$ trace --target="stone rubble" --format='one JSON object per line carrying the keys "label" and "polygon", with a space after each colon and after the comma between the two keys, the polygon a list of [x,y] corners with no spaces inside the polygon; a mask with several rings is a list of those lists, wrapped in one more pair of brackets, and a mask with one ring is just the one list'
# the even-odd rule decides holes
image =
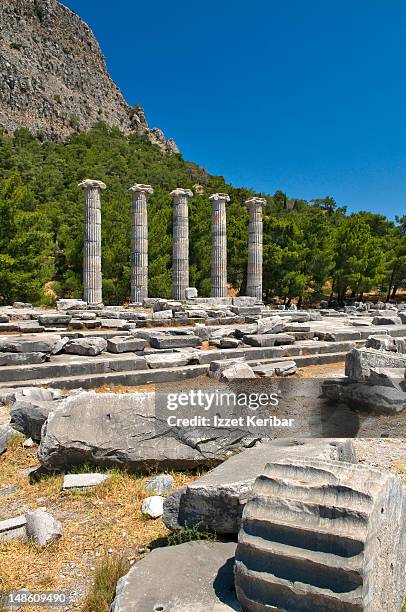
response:
{"label": "stone rubble", "polygon": [[153,492],[159,495],[171,492],[174,486],[174,478],[169,474],[161,474],[147,481],[145,488],[148,492],[149,491]]}
{"label": "stone rubble", "polygon": [[62,486],[63,490],[78,489],[86,489],[95,487],[101,484],[110,478],[111,476],[107,474],[97,473],[81,473],[77,474],[65,474]]}
{"label": "stone rubble", "polygon": [[154,519],[161,517],[163,513],[163,509],[164,497],[158,495],[154,495],[148,497],[143,500],[141,509],[142,513]]}
{"label": "stone rubble", "polygon": [[52,543],[52,542],[61,538],[63,534],[63,529],[61,523],[54,518],[51,514],[42,510],[37,510],[26,514],[26,532],[27,538],[39,546],[45,547]]}

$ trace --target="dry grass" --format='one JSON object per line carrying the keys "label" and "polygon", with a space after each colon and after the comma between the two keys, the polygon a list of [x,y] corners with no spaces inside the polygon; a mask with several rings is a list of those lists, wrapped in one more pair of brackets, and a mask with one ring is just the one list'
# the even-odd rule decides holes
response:
{"label": "dry grass", "polygon": [[[115,470],[107,471],[112,477],[94,489],[82,492],[61,490],[63,477],[61,475],[49,477],[31,485],[28,481],[27,470],[38,466],[35,448],[23,450],[20,437],[13,441],[6,453],[0,457],[0,488],[13,484],[18,486],[18,491],[7,497],[0,497],[0,520],[43,506],[64,524],[64,537],[44,550],[22,541],[12,541],[0,545],[0,591],[12,591],[23,588],[34,590],[67,590],[77,594],[77,602],[69,607],[71,611],[81,609],[84,597],[91,587],[94,572],[98,561],[108,556],[120,557],[130,563],[144,555],[151,543],[167,537],[169,533],[161,520],[151,520],[144,517],[140,511],[142,499],[150,494],[145,491],[146,476],[129,474]],[[195,479],[198,475],[185,473],[173,473],[177,488]],[[43,612],[43,608],[27,608],[27,612]]]}
{"label": "dry grass", "polygon": [[129,565],[128,561],[122,557],[114,555],[105,557],[98,562],[95,569],[93,584],[90,591],[86,596],[84,604],[82,608],[82,612],[109,612],[114,596],[117,581],[128,571]]}
{"label": "dry grass", "polygon": [[92,389],[98,393],[137,393],[141,392],[150,393],[155,392],[156,388],[154,384],[148,383],[148,384],[136,386],[130,386],[117,384],[115,385],[108,385],[106,384],[99,387]]}

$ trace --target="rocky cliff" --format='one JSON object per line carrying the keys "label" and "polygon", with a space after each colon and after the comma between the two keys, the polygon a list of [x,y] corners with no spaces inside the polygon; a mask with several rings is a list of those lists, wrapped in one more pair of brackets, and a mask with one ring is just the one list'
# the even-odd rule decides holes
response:
{"label": "rocky cliff", "polygon": [[86,130],[99,121],[118,127],[126,133],[132,132],[143,133],[163,150],[170,152],[179,152],[174,140],[167,140],[160,129],[148,127],[142,108],[138,106],[130,107],[109,75],[98,43],[89,27],[73,12],[55,0],[2,0],[0,14],[0,126],[10,132],[25,126],[34,132],[41,132],[53,140],[61,140],[76,130]]}

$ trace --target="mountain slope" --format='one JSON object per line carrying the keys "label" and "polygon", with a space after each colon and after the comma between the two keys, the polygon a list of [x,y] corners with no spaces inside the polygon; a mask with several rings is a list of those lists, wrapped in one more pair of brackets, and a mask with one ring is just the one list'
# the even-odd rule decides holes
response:
{"label": "mountain slope", "polygon": [[173,140],[166,140],[161,130],[148,128],[142,108],[129,106],[107,72],[106,65],[98,43],[89,27],[73,12],[55,0],[6,0],[2,5],[0,13],[0,126],[11,132],[22,127],[27,127],[33,132],[41,132],[51,140],[62,140],[75,130],[87,130],[99,121],[118,127],[125,133],[134,132],[147,135],[149,139],[163,150],[177,153],[178,149]]}

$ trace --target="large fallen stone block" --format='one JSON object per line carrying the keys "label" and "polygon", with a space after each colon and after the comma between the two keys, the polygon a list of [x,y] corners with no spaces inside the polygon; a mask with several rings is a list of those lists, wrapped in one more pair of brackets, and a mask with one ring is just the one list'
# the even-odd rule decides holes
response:
{"label": "large fallen stone block", "polygon": [[193,541],[175,546],[157,548],[132,566],[128,574],[119,580],[116,591],[116,597],[112,606],[112,612],[145,612],[149,611],[192,612],[220,612],[235,611],[239,609],[235,594],[233,569],[234,563],[235,543]]}
{"label": "large fallen stone block", "polygon": [[196,347],[201,344],[201,340],[198,336],[192,335],[181,335],[175,334],[173,335],[154,335],[150,336],[150,343],[151,347],[160,349],[171,348]]}
{"label": "large fallen stone block", "polygon": [[173,318],[173,313],[172,309],[170,310],[165,310],[153,312],[152,317],[152,319],[156,320],[160,320],[169,319]]}
{"label": "large fallen stone block", "polygon": [[45,331],[45,327],[41,325],[36,321],[23,321],[18,323],[18,331],[25,334],[42,333]]}
{"label": "large fallen stone block", "polygon": [[400,612],[405,591],[406,537],[406,501],[401,481],[397,476],[362,465],[310,459],[277,461],[269,464],[255,483],[252,496],[245,506],[236,554],[235,582],[238,599],[244,610],[254,612],[267,610],[334,611]]}
{"label": "large fallen stone block", "polygon": [[406,368],[406,355],[369,348],[354,348],[346,355],[345,368],[345,373],[348,378],[355,381],[366,381],[370,377],[370,368]]}
{"label": "large fallen stone block", "polygon": [[284,331],[288,320],[282,318],[278,315],[271,317],[265,317],[257,321],[256,325],[257,327],[256,334],[278,333]]}
{"label": "large fallen stone block", "polygon": [[153,369],[162,368],[182,367],[193,363],[197,363],[198,359],[194,352],[189,353],[185,351],[181,351],[183,352],[155,354],[145,356],[145,360],[149,368]]}
{"label": "large fallen stone block", "polygon": [[41,440],[41,429],[49,414],[58,407],[59,401],[28,400],[17,400],[13,405],[10,416],[10,423],[14,429],[35,441]]}
{"label": "large fallen stone block", "polygon": [[223,338],[231,336],[234,334],[235,330],[231,328],[221,328],[213,330],[213,328],[211,328],[212,330],[209,336],[209,340],[210,342],[214,340],[220,340]]}
{"label": "large fallen stone block", "polygon": [[58,311],[83,310],[87,309],[87,304],[85,301],[78,299],[60,299],[56,301],[56,306]]}
{"label": "large fallen stone block", "polygon": [[10,352],[6,353],[0,353],[0,366],[11,366],[22,365],[37,364],[42,363],[46,361],[48,357],[46,353],[38,352],[14,353]]}
{"label": "large fallen stone block", "polygon": [[215,360],[210,362],[209,370],[208,375],[211,378],[215,378],[220,379],[224,370],[226,370],[230,368],[244,363],[244,357],[239,358],[220,360]]}
{"label": "large fallen stone block", "polygon": [[348,439],[282,439],[260,444],[254,448],[248,449],[232,457],[197,480],[176,491],[165,499],[163,520],[166,526],[173,531],[187,526],[192,527],[196,525],[200,528],[223,534],[237,534],[240,526],[243,509],[251,494],[255,480],[269,462],[276,461],[282,457],[295,459],[308,457],[353,462],[357,461],[352,441]]}
{"label": "large fallen stone block", "polygon": [[208,315],[206,311],[207,310],[199,309],[196,308],[191,310],[186,310],[185,313],[188,319],[206,319]]}
{"label": "large fallen stone block", "polygon": [[395,315],[387,315],[385,316],[377,316],[373,318],[372,325],[400,325],[403,323],[402,322],[401,318]]}
{"label": "large fallen stone block", "polygon": [[250,379],[255,378],[255,374],[253,370],[247,363],[242,363],[238,362],[231,365],[223,370],[220,376],[220,380],[224,381],[228,381],[244,379]]}
{"label": "large fallen stone block", "polygon": [[[84,321],[92,321],[96,320],[96,313],[91,311],[72,310],[71,312],[70,310],[70,314],[77,319]],[[72,320],[71,319],[70,325],[72,324]]]}
{"label": "large fallen stone block", "polygon": [[122,310],[106,308],[107,309],[96,311],[97,316],[104,320],[120,320],[118,319],[124,320],[123,313],[124,311]]}
{"label": "large fallen stone block", "polygon": [[288,333],[292,332],[305,333],[309,333],[311,330],[310,326],[305,323],[287,323],[285,327],[284,331]]}
{"label": "large fallen stone block", "polygon": [[378,350],[382,350],[395,352],[397,351],[395,341],[395,339],[389,335],[370,335],[366,341],[365,346],[366,348],[370,348]]}
{"label": "large fallen stone block", "polygon": [[63,314],[42,314],[38,316],[38,320],[41,325],[48,326],[65,326],[69,325],[71,319],[71,315]]}
{"label": "large fallen stone block", "polygon": [[257,334],[255,335],[247,335],[243,337],[243,342],[248,345],[258,347],[271,347],[275,345],[276,334]]}
{"label": "large fallen stone block", "polygon": [[254,306],[256,305],[250,306],[234,306],[234,305],[230,307],[230,309],[234,314],[239,315],[260,315],[261,313],[261,306]]}
{"label": "large fallen stone block", "polygon": [[383,334],[381,335],[373,335],[369,336],[365,344],[365,348],[373,348],[379,350],[395,352],[402,353],[406,353],[406,342],[405,338],[401,337],[393,337],[388,334]]}
{"label": "large fallen stone block", "polygon": [[143,351],[146,345],[146,341],[140,338],[136,338],[131,336],[117,336],[107,340],[107,351],[115,354],[128,352],[132,352]]}
{"label": "large fallen stone block", "polygon": [[297,371],[297,366],[295,361],[291,360],[287,360],[285,361],[275,362],[263,364],[253,367],[253,371],[257,374],[261,376],[287,376],[295,374]]}
{"label": "large fallen stone block", "polygon": [[392,388],[386,385],[366,385],[361,383],[357,383],[347,388],[347,403],[350,407],[354,407],[368,409],[375,412],[392,414],[406,410],[406,387],[400,385]]}
{"label": "large fallen stone block", "polygon": [[[161,397],[153,393],[110,394],[106,393],[82,392],[62,400],[58,409],[50,413],[42,431],[41,442],[38,455],[41,462],[47,468],[64,470],[72,466],[88,463],[98,466],[121,466],[133,472],[158,467],[162,469],[187,469],[202,466],[213,466],[227,458],[232,453],[254,445],[262,437],[256,432],[252,432],[248,426],[228,427],[219,427],[214,424],[208,426],[186,422],[168,423],[167,418],[174,414],[167,409],[166,396]],[[232,410],[229,405],[217,410],[220,416],[230,415]],[[269,436],[269,432],[264,428],[263,438]]]}
{"label": "large fallen stone block", "polygon": [[37,352],[53,354],[59,353],[64,347],[69,340],[69,338],[55,334],[48,336],[42,335],[40,339],[14,340],[0,340],[0,352],[24,353]]}
{"label": "large fallen stone block", "polygon": [[101,328],[112,329],[121,329],[125,327],[127,323],[127,319],[109,318],[104,318],[100,319]]}
{"label": "large fallen stone block", "polygon": [[98,337],[94,337],[92,338],[82,338],[71,340],[65,345],[64,349],[66,353],[85,356],[96,356],[107,349],[107,342],[104,338]]}
{"label": "large fallen stone block", "polygon": [[257,327],[256,323],[251,323],[253,324],[249,324],[241,326],[236,327],[233,331],[233,334],[236,338],[241,339],[245,336],[255,334],[257,331]]}
{"label": "large fallen stone block", "polygon": [[243,337],[243,342],[251,346],[260,347],[267,347],[287,345],[293,344],[295,341],[295,337],[292,335],[281,333],[275,334],[269,333],[264,334],[248,335]]}
{"label": "large fallen stone block", "polygon": [[154,312],[163,312],[165,311],[178,312],[183,310],[183,305],[181,301],[162,299],[158,299],[156,303],[154,304],[153,309]]}

